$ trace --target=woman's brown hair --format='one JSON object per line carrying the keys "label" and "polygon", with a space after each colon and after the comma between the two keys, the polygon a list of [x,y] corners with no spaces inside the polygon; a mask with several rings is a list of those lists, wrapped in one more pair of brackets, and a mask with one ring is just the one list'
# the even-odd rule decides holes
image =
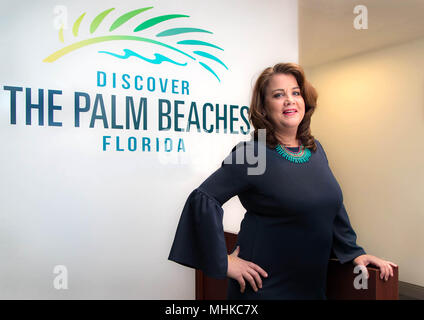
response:
{"label": "woman's brown hair", "polygon": [[311,117],[315,110],[318,96],[317,92],[313,86],[306,80],[303,69],[300,65],[293,63],[279,63],[272,67],[268,67],[261,73],[256,82],[253,90],[249,112],[249,120],[252,124],[254,128],[253,137],[257,141],[258,129],[266,129],[266,142],[269,147],[273,148],[280,143],[274,135],[275,130],[274,127],[265,114],[265,100],[266,90],[270,80],[274,74],[292,74],[296,79],[301,91],[301,95],[305,103],[305,113],[303,118],[298,127],[296,138],[300,140],[303,145],[315,152],[317,148],[310,129]]}

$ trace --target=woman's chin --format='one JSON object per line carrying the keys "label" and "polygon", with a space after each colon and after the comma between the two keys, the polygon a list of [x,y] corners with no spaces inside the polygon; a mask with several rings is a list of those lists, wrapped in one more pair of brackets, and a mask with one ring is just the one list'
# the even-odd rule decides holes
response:
{"label": "woman's chin", "polygon": [[280,121],[281,125],[284,127],[289,127],[291,128],[298,127],[300,123],[301,122],[297,119],[293,119],[291,120],[284,120]]}

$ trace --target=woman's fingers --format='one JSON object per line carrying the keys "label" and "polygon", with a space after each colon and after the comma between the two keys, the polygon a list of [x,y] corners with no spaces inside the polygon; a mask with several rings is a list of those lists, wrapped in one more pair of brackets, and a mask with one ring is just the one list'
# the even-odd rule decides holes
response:
{"label": "woman's fingers", "polygon": [[[243,278],[248,281],[254,291],[256,292],[258,291],[258,287],[262,289],[262,280],[258,271],[251,267],[252,263],[249,263],[245,266],[247,267],[242,274],[242,278]],[[244,292],[245,288],[245,284],[244,286],[240,292]],[[261,269],[258,265],[256,267]],[[265,273],[263,270],[262,271]]]}
{"label": "woman's fingers", "polygon": [[244,274],[243,275],[243,276],[250,284],[255,292],[259,291],[258,290],[257,286],[254,279],[250,273],[246,270]]}
{"label": "woman's fingers", "polygon": [[385,281],[387,281],[391,275],[392,274],[390,265],[385,262],[385,264],[384,262],[386,270]]}
{"label": "woman's fingers", "polygon": [[238,257],[241,248],[237,246],[231,255],[228,256],[228,267],[227,274],[228,276],[237,280],[240,286],[240,290],[243,294],[246,288],[246,281],[250,284],[254,291],[257,292],[258,288],[262,288],[262,281],[261,276],[266,277],[269,275],[262,268],[255,264],[251,262]]}
{"label": "woman's fingers", "polygon": [[250,267],[258,272],[264,277],[268,277],[268,275],[266,271],[264,270],[259,266],[252,262],[250,262],[249,265]]}
{"label": "woman's fingers", "polygon": [[255,279],[257,286],[257,287],[262,288],[262,280],[258,272],[255,270],[251,268],[250,267],[247,271],[249,272],[251,276]]}
{"label": "woman's fingers", "polygon": [[393,268],[389,263],[388,266],[390,270],[390,276],[393,277],[394,275]]}
{"label": "woman's fingers", "polygon": [[384,260],[374,256],[368,255],[366,255],[364,260],[357,260],[357,263],[360,264],[368,265],[370,263],[380,269],[380,279],[387,281],[389,280],[389,278],[394,276],[394,273],[393,268],[398,266],[394,263],[393,262]]}
{"label": "woman's fingers", "polygon": [[385,272],[384,276],[384,280],[387,281],[390,275],[390,269],[388,265],[386,264],[384,264]]}
{"label": "woman's fingers", "polygon": [[380,269],[380,279],[382,279],[382,281],[385,277],[387,272],[387,268],[384,263],[380,263],[379,267]]}
{"label": "woman's fingers", "polygon": [[379,263],[378,262],[378,266],[380,270],[380,279],[383,279],[385,271],[384,266],[383,264]]}
{"label": "woman's fingers", "polygon": [[393,278],[393,270],[391,266],[388,262],[384,261],[382,262],[381,262],[379,266],[380,270],[380,278],[386,280],[384,281],[388,281],[389,277],[392,276]]}
{"label": "woman's fingers", "polygon": [[390,261],[385,261],[385,262],[388,267],[390,271],[390,276],[393,277],[394,275],[393,267],[399,267],[396,264]]}
{"label": "woman's fingers", "polygon": [[386,281],[392,276],[392,272],[391,267],[389,264],[386,264],[387,272],[386,277]]}
{"label": "woman's fingers", "polygon": [[245,282],[243,277],[241,275],[238,279],[237,277],[237,281],[239,282],[240,286],[240,291],[243,293],[245,289]]}

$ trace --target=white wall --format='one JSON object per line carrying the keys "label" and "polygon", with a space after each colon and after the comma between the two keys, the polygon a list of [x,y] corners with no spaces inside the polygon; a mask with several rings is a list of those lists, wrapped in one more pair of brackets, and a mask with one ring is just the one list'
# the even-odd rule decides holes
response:
{"label": "white wall", "polygon": [[[58,1],[2,1],[0,7],[0,42],[0,144],[2,148],[0,160],[0,298],[35,299],[89,299],[194,299],[194,271],[167,260],[181,210],[190,192],[220,166],[221,162],[237,142],[250,138],[242,134],[182,132],[158,130],[157,102],[159,98],[184,101],[181,111],[185,116],[180,122],[180,127],[185,127],[191,101],[196,102],[199,109],[206,103],[248,106],[253,81],[262,69],[281,61],[298,61],[297,19],[297,0],[272,0],[265,3],[249,0],[203,2],[194,0],[174,1],[153,1],[140,5],[139,1],[78,1],[61,1],[68,13],[68,28],[63,31],[64,43],[59,42],[59,35],[52,22],[59,17],[53,10]],[[225,50],[200,49],[216,55],[230,70],[211,60],[207,60],[220,78],[220,82],[196,62],[176,52],[144,43],[127,41],[103,42],[75,50],[52,63],[42,62],[46,57],[63,47],[87,38],[115,34],[130,34],[138,24],[149,18],[167,14],[185,14],[191,17],[171,20],[144,30],[139,36],[154,38],[157,33],[169,28],[182,27],[202,28],[214,32],[180,35],[159,39],[175,46],[177,41],[187,39],[210,41]],[[96,74],[98,70],[110,73],[148,76],[189,81],[189,95],[96,86]],[[169,136],[175,144],[182,137],[187,152],[144,151],[115,151],[113,144],[106,151],[102,151],[102,137],[107,135],[125,140],[134,136],[140,145],[142,137],[163,139]],[[116,96],[118,125],[125,122],[125,97],[146,97],[148,102],[148,130],[111,129],[111,94]],[[97,52],[104,50],[120,54],[124,48],[129,48],[148,58],[159,52],[188,65],[184,67],[166,63],[156,65],[134,58],[123,60]],[[44,125],[39,126],[37,112],[32,110],[32,125],[25,125],[25,88],[32,88],[32,104],[38,101],[38,88],[44,89]],[[225,204],[224,229],[237,231],[243,211],[236,198]],[[91,110],[81,116],[81,127],[74,127],[74,94],[77,90],[89,93],[91,98]],[[88,128],[96,93],[103,94],[109,125],[107,129],[98,119],[94,128]],[[108,28],[119,15],[146,6],[154,6],[110,34]],[[54,112],[54,120],[63,123],[61,127],[48,126],[47,89],[61,90],[62,94],[54,95],[54,104],[62,107]],[[68,290],[54,289],[54,268],[57,264],[66,266],[68,273]],[[105,19],[93,35],[89,33],[89,25],[97,14],[111,7],[116,8]],[[23,92],[17,92],[16,109],[16,124],[11,123],[11,94],[4,86],[22,87]],[[73,22],[85,11],[78,38],[72,34]],[[244,124],[238,115],[236,130]],[[213,123],[214,114],[209,114],[206,121]]]}
{"label": "white wall", "polygon": [[362,245],[368,253],[394,262],[399,265],[399,280],[423,286],[424,282],[424,235],[422,231],[424,224],[424,210],[422,204],[422,199],[424,192],[424,146],[423,142],[424,130],[424,98],[423,93],[424,81],[423,72],[424,38],[410,42],[359,55],[311,68],[306,70],[306,75],[319,92],[318,107],[312,121],[312,132],[321,142],[327,153],[331,167],[343,190],[345,204],[353,225],[358,235],[358,243]]}

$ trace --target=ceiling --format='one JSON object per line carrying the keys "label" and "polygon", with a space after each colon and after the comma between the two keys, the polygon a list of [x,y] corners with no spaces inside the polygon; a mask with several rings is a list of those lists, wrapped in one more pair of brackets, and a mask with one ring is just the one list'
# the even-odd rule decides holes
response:
{"label": "ceiling", "polygon": [[[302,0],[298,0],[299,8],[299,63],[304,67],[311,67],[364,52],[370,51],[424,37],[424,0]],[[356,30],[353,25],[353,21],[358,14],[353,13],[355,5],[366,5],[368,13],[368,29]]]}

